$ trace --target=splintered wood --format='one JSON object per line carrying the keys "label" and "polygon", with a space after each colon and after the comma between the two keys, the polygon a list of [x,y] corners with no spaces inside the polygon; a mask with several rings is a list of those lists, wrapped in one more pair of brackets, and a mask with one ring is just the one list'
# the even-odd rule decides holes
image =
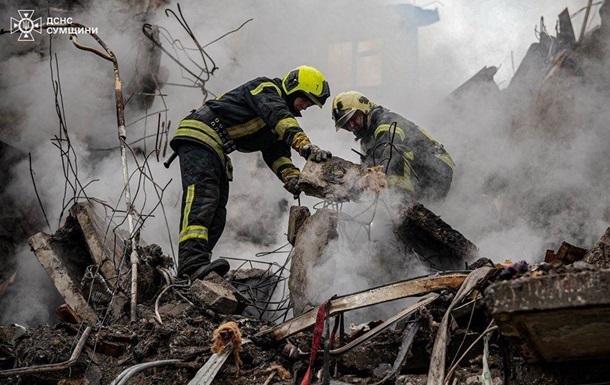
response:
{"label": "splintered wood", "polygon": [[361,166],[338,157],[334,157],[326,162],[316,163],[308,160],[301,173],[299,186],[306,195],[314,196],[320,198],[337,202],[356,201],[363,195],[368,193],[375,194],[386,188],[387,184],[386,178],[384,173],[380,171],[381,166],[367,169]]}

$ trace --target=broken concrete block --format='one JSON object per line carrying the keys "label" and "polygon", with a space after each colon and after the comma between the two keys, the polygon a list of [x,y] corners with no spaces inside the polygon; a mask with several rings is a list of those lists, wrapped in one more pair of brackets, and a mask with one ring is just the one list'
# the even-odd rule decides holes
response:
{"label": "broken concrete block", "polygon": [[400,218],[401,223],[397,230],[398,238],[404,242],[413,251],[422,258],[422,262],[437,270],[444,270],[463,269],[466,262],[470,262],[478,258],[478,248],[461,234],[420,203],[416,202],[402,212]]}
{"label": "broken concrete block", "polygon": [[290,206],[289,221],[288,226],[287,239],[290,244],[294,246],[295,244],[296,236],[300,228],[303,223],[311,214],[307,206],[295,206]]}
{"label": "broken concrete block", "polygon": [[80,286],[80,279],[84,273],[84,269],[92,262],[86,257],[88,254],[85,247],[73,233],[80,230],[77,226],[71,225],[67,221],[66,225],[53,236],[41,232],[31,237],[28,242],[39,261],[68,305],[84,319],[94,324],[98,321],[98,317],[88,304],[86,300],[81,293]]}
{"label": "broken concrete block", "polygon": [[448,100],[453,101],[471,97],[477,95],[492,95],[496,97],[500,94],[500,90],[498,86],[494,81],[494,77],[498,70],[498,67],[492,66],[489,67],[485,66],[468,80],[452,92],[447,98]]}
{"label": "broken concrete block", "polygon": [[306,219],[303,224],[296,238],[294,251],[290,271],[289,284],[290,294],[293,305],[293,311],[295,316],[301,314],[311,306],[311,300],[317,296],[316,288],[309,285],[309,273],[312,267],[323,262],[324,251],[329,242],[338,237],[337,227],[338,223],[338,213],[325,209],[321,209]]}
{"label": "broken concrete block", "polygon": [[108,305],[110,309],[110,321],[118,320],[126,314],[127,314],[127,306],[130,302],[130,299],[124,294],[119,292],[114,295],[111,301]]}
{"label": "broken concrete block", "polygon": [[234,286],[226,279],[222,277],[215,272],[210,272],[205,278],[206,281],[210,281],[215,283],[221,286],[232,293],[238,303],[238,306],[232,314],[242,314],[246,307],[251,304],[249,300]]}
{"label": "broken concrete block", "polygon": [[487,305],[501,333],[510,339],[528,362],[543,361],[549,362],[610,356],[610,278],[610,270],[598,270],[530,277],[495,283],[485,291]]}
{"label": "broken concrete block", "polygon": [[195,281],[188,290],[197,305],[207,308],[222,314],[233,314],[237,310],[238,302],[233,294],[232,290],[228,289],[222,284],[208,280],[195,280]]}
{"label": "broken concrete block", "polygon": [[108,230],[116,226],[108,226],[108,224],[98,213],[98,208],[91,203],[78,203],[71,207],[69,211],[70,215],[76,219],[81,229],[91,257],[96,265],[100,266],[100,271],[102,275],[107,281],[111,289],[116,285],[116,277],[126,274],[129,267],[129,263],[123,263],[120,273],[117,271],[124,253],[124,240]]}
{"label": "broken concrete block", "polygon": [[608,228],[605,233],[597,244],[595,244],[593,248],[587,252],[583,259],[584,262],[597,266],[601,268],[605,268],[610,267],[610,228]]}
{"label": "broken concrete block", "polygon": [[299,181],[299,186],[303,192],[307,195],[338,202],[351,201],[357,200],[363,193],[367,191],[375,193],[380,191],[386,187],[385,174],[376,169],[368,169],[338,157],[334,157],[329,160],[318,163],[311,161],[307,161],[301,173]]}

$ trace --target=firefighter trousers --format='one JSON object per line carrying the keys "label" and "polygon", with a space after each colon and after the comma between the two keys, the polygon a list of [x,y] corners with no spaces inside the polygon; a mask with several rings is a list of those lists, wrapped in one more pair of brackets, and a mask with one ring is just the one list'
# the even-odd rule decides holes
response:
{"label": "firefighter trousers", "polygon": [[180,233],[178,263],[178,276],[189,275],[201,267],[210,263],[212,251],[224,229],[226,221],[226,205],[228,201],[229,189],[229,181],[222,163],[213,149],[204,144],[185,141],[178,146],[183,192],[181,208]]}

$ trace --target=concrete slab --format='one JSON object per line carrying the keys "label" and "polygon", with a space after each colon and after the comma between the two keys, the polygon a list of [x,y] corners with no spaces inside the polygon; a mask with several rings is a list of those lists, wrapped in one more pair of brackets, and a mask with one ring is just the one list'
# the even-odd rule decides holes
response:
{"label": "concrete slab", "polygon": [[610,280],[610,270],[573,272],[535,277],[527,277],[493,284],[485,292],[487,304],[501,333],[510,339],[528,362],[544,361],[553,362],[581,359],[610,357]]}
{"label": "concrete slab", "polygon": [[[79,315],[84,319],[94,324],[99,320],[94,311],[88,305],[80,290],[80,282],[78,273],[78,265],[65,261],[66,255],[62,249],[67,246],[48,234],[41,232],[31,237],[28,242],[39,261],[68,305]],[[72,251],[78,253],[77,249]]]}
{"label": "concrete slab", "polygon": [[317,298],[318,294],[318,288],[310,284],[311,279],[310,274],[312,267],[324,262],[324,251],[330,241],[338,237],[337,227],[338,225],[338,217],[337,213],[327,209],[321,209],[306,219],[301,227],[301,229],[296,237],[294,253],[291,262],[289,282],[290,295],[293,305],[293,311],[295,316],[301,314],[312,306],[312,298]]}
{"label": "concrete slab", "polygon": [[214,282],[210,280],[196,280],[189,289],[189,292],[193,298],[194,302],[201,307],[210,309],[221,314],[234,314],[238,306],[238,302],[231,290],[228,290],[225,285]]}

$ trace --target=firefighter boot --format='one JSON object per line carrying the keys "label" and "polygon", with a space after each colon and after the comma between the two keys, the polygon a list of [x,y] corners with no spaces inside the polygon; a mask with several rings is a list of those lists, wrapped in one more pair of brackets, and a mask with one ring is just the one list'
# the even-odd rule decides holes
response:
{"label": "firefighter boot", "polygon": [[227,274],[230,269],[230,265],[228,261],[220,258],[215,260],[200,267],[189,275],[192,282],[197,279],[203,280],[210,272],[215,272],[221,277]]}

